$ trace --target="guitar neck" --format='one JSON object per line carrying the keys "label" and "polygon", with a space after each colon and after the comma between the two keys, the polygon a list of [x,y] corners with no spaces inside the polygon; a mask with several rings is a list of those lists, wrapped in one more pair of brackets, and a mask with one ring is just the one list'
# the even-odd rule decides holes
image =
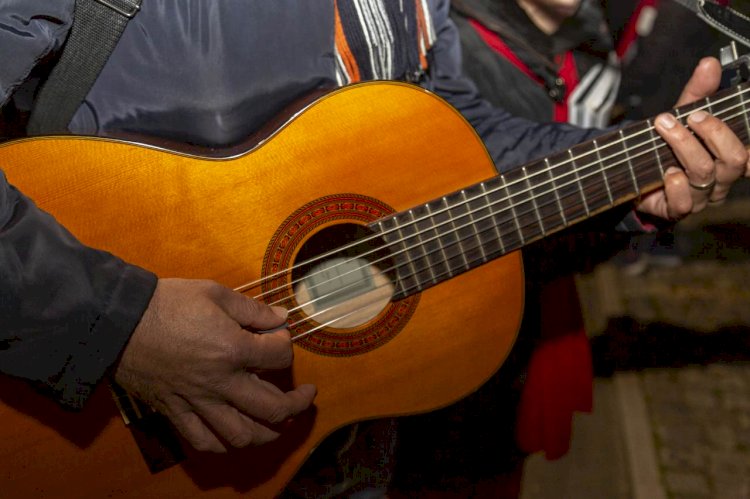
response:
{"label": "guitar neck", "polygon": [[[678,163],[671,149],[654,129],[650,119],[636,123],[484,181],[381,220],[373,226],[389,244],[395,263],[396,299],[411,295],[595,215],[631,200],[662,185],[665,169]],[[674,116],[683,124],[694,110],[702,109],[722,119],[745,144],[750,136],[747,98],[749,83],[744,83],[673,111]]]}

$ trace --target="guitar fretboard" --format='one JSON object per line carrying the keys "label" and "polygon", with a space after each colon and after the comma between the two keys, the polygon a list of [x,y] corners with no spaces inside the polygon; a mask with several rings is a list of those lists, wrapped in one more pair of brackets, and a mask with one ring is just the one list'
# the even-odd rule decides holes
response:
{"label": "guitar fretboard", "polygon": [[[654,129],[651,119],[625,127],[511,171],[381,220],[373,227],[387,242],[395,262],[396,286],[395,300],[418,292],[615,206],[622,204],[661,185],[665,169],[678,163],[672,151]],[[720,118],[747,144],[750,133],[747,109],[748,84],[744,83],[673,111],[677,119],[685,125],[689,113],[702,109]]]}

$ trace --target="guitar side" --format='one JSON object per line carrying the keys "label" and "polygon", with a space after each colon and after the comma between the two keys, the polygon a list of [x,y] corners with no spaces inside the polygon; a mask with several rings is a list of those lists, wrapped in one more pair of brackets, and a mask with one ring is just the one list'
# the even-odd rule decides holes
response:
{"label": "guitar side", "polygon": [[[253,151],[229,159],[207,159],[109,140],[77,138],[45,138],[25,140],[0,146],[0,164],[11,181],[88,245],[104,249],[166,277],[207,278],[235,288],[261,277],[268,245],[288,216],[301,206],[324,197],[353,192],[379,200],[399,212],[495,175],[493,165],[472,129],[453,109],[429,93],[401,83],[373,83],[348,87],[319,98]],[[317,383],[319,390],[314,409],[299,418],[276,443],[219,456],[193,456],[182,464],[153,475],[148,472],[130,434],[101,390],[81,415],[66,415],[15,381],[0,383],[0,435],[6,443],[0,447],[0,488],[10,496],[93,497],[153,496],[158,497],[230,497],[244,492],[254,497],[269,497],[279,492],[325,436],[349,422],[377,417],[417,413],[444,406],[475,390],[500,366],[512,346],[521,318],[523,284],[519,253],[513,253],[424,291],[406,326],[389,341],[363,354],[321,355],[297,346],[291,376],[294,383]],[[89,435],[66,429],[91,420]]]}

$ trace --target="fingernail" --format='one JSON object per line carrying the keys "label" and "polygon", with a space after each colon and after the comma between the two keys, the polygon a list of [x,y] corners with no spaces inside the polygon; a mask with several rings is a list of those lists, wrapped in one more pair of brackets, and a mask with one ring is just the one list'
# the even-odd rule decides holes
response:
{"label": "fingernail", "polygon": [[288,311],[286,308],[279,306],[271,306],[272,311],[280,318],[285,320],[288,316]]}
{"label": "fingernail", "polygon": [[708,117],[708,113],[704,111],[696,111],[689,116],[689,120],[696,123],[699,123],[703,121]]}
{"label": "fingernail", "polygon": [[677,123],[675,119],[672,115],[667,113],[662,115],[658,116],[656,122],[662,127],[666,129],[672,129]]}

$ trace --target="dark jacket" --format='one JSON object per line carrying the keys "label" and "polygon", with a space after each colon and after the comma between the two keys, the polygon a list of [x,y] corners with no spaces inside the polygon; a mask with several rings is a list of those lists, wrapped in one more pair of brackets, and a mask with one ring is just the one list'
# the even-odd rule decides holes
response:
{"label": "dark jacket", "polygon": [[[483,97],[496,106],[502,107],[515,115],[541,122],[554,120],[553,109],[556,103],[564,103],[566,90],[571,91],[569,82],[558,82],[564,57],[571,53],[578,78],[582,81],[589,71],[608,64],[615,66],[614,71],[617,76],[612,88],[614,98],[618,89],[619,75],[612,37],[607,27],[601,6],[595,1],[583,0],[574,16],[565,20],[554,34],[548,35],[540,30],[528,17],[516,1],[499,2],[495,0],[455,0],[452,17],[458,29],[464,53],[463,72],[474,81]],[[499,36],[523,67],[490,47],[471,23],[478,23]],[[598,76],[591,73],[588,77]]]}
{"label": "dark jacket", "polygon": [[[75,133],[117,135],[122,132],[148,134],[211,146],[232,144],[244,138],[293,99],[315,89],[337,85],[333,46],[334,42],[333,0],[145,0],[142,11],[131,22],[69,128]],[[60,401],[79,406],[119,354],[146,307],[155,286],[155,275],[126,263],[113,256],[82,246],[53,219],[0,177],[0,371],[34,380],[54,390]],[[475,85],[461,75],[461,55],[455,25],[448,18],[449,3],[443,0],[429,0],[436,39],[429,53],[429,71],[419,84],[438,93],[459,109],[481,135],[499,168],[506,168],[584,140],[593,133],[563,125],[539,125],[513,117],[479,98]],[[74,0],[12,0],[3,2],[0,13],[0,104],[11,98],[18,87],[31,84],[25,81],[38,62],[59,50],[69,29]],[[29,91],[15,92],[20,107]],[[396,79],[414,68],[396,68]]]}

